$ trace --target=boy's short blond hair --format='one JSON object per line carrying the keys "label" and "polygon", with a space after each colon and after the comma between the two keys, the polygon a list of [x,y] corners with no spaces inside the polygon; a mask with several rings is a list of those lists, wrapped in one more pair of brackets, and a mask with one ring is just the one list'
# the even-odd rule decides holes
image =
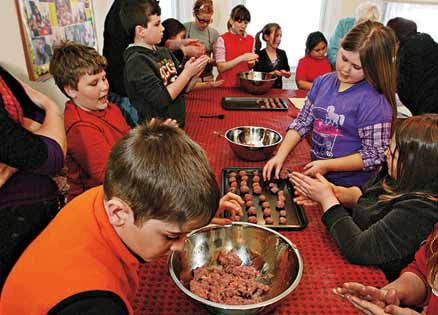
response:
{"label": "boy's short blond hair", "polygon": [[136,224],[140,225],[150,219],[154,219],[176,224],[183,226],[187,223],[194,223],[202,227],[210,222],[218,207],[220,195],[219,188],[204,151],[199,145],[188,137],[182,129],[164,124],[157,120],[152,120],[151,122],[140,125],[133,129],[113,147],[108,161],[103,185],[106,200],[116,197],[127,203],[133,211]]}
{"label": "boy's short blond hair", "polygon": [[64,91],[66,86],[77,90],[78,83],[81,76],[87,74],[91,75],[99,73],[107,68],[107,63],[106,58],[98,53],[94,48],[70,41],[64,41],[56,48],[50,62],[49,71],[53,76],[56,84],[61,91],[68,97],[70,96]]}

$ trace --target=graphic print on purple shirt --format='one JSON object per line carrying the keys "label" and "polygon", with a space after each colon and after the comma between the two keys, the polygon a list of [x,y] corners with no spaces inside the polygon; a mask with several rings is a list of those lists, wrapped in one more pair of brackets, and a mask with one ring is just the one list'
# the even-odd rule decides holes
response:
{"label": "graphic print on purple shirt", "polygon": [[[324,119],[316,118],[313,125],[313,130],[312,141],[316,144],[312,151],[314,155],[317,159],[323,159],[329,157],[333,157],[333,148],[336,142],[337,137],[342,135],[342,131],[341,129],[343,125],[346,117],[342,114],[335,114],[335,106],[329,105],[326,110],[326,115]],[[325,110],[325,109],[321,108],[321,110]]]}

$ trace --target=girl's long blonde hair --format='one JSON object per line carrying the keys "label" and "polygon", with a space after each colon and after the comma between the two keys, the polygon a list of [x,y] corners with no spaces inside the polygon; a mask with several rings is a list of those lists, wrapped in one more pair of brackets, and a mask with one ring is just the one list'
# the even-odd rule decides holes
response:
{"label": "girl's long blonde hair", "polygon": [[393,119],[395,119],[397,113],[395,96],[396,92],[396,40],[394,32],[389,28],[378,22],[368,20],[355,26],[345,37],[341,43],[341,47],[347,51],[358,52],[366,80],[380,93],[386,97],[392,108],[393,112]]}

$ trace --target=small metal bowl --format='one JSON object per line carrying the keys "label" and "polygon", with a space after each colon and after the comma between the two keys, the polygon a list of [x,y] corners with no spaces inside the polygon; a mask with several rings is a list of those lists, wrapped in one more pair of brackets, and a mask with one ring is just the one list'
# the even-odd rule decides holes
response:
{"label": "small metal bowl", "polygon": [[[232,225],[223,226],[215,225],[210,225],[192,232],[188,235],[183,252],[172,252],[169,258],[169,270],[171,277],[180,290],[193,299],[204,305],[213,314],[238,315],[263,313],[272,311],[280,300],[284,298],[296,288],[301,279],[303,271],[303,261],[297,248],[292,242],[278,232],[259,225],[243,222],[233,222]],[[245,265],[252,265],[268,278],[271,288],[260,303],[244,305],[230,305],[213,302],[200,297],[189,290],[189,283],[193,276],[193,270],[207,264],[212,265],[216,264],[217,254],[222,251],[228,252],[233,250]]]}
{"label": "small metal bowl", "polygon": [[271,157],[273,152],[277,146],[282,140],[281,134],[276,131],[269,128],[253,126],[240,126],[238,127],[232,128],[226,131],[224,135],[234,153],[240,158],[249,161],[260,161],[268,159]]}
{"label": "small metal bowl", "polygon": [[240,87],[245,91],[252,94],[264,94],[271,89],[275,82],[278,77],[274,75],[269,73],[261,72],[251,71],[249,72],[243,72],[239,73]]}

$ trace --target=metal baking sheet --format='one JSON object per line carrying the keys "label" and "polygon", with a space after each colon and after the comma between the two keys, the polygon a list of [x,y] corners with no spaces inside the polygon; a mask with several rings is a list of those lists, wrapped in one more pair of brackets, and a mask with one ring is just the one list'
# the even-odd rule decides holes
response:
{"label": "metal baking sheet", "polygon": [[[262,168],[230,167],[232,168],[224,168],[221,173],[222,183],[222,192],[224,196],[229,191],[230,185],[228,178],[228,175],[232,172],[238,173],[242,170],[246,171],[249,177],[248,182],[249,192],[252,196],[252,200],[257,211],[257,223],[275,229],[279,229],[300,230],[305,228],[308,222],[305,213],[304,208],[293,201],[294,193],[293,184],[288,180],[271,180],[271,182],[275,183],[279,189],[284,189],[286,200],[285,205],[287,224],[279,224],[279,210],[276,210],[277,195],[272,194],[269,190],[269,182],[264,182],[262,178]],[[262,188],[262,193],[267,197],[267,201],[271,204],[271,216],[274,222],[273,224],[266,224],[262,207],[259,201],[259,196],[254,194],[253,195],[252,178],[255,171],[259,172],[261,179],[260,183]],[[243,215],[240,220],[246,222],[248,219],[247,208],[244,204],[243,209]],[[236,194],[240,194],[243,198],[245,194],[240,193],[239,189],[241,180],[240,175],[236,177],[238,183]],[[230,214],[225,212],[224,216],[226,217]]]}
{"label": "metal baking sheet", "polygon": [[269,111],[287,111],[288,107],[287,103],[284,99],[277,97],[222,97],[222,107],[227,110],[246,110]]}

